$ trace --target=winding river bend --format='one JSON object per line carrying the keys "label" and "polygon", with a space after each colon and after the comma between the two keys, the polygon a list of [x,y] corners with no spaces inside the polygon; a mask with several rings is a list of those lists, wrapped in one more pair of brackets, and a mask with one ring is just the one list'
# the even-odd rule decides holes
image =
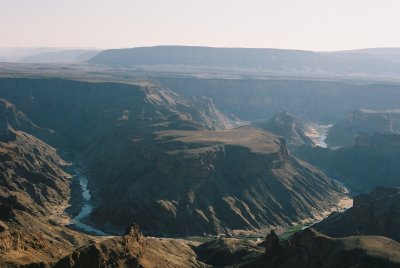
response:
{"label": "winding river bend", "polygon": [[[86,233],[94,235],[103,236],[109,235],[108,234],[96,228],[86,224],[82,221],[87,217],[88,217],[93,210],[94,207],[91,198],[90,190],[88,188],[88,178],[82,174],[80,166],[78,166],[74,171],[75,175],[79,181],[81,192],[83,200],[83,204],[78,215],[75,216],[72,220],[72,224],[78,229]],[[306,135],[310,137],[314,141],[315,145],[325,148],[327,148],[325,141],[329,129],[332,125],[313,124]],[[343,209],[345,210],[352,206],[351,205]],[[306,226],[303,228],[310,227]],[[316,222],[312,223],[315,224]]]}
{"label": "winding river bend", "polygon": [[88,188],[88,178],[84,175],[82,173],[79,167],[75,169],[75,174],[77,177],[79,181],[80,186],[83,199],[83,205],[78,215],[75,216],[72,220],[72,224],[78,229],[83,231],[87,233],[102,236],[108,235],[107,234],[100,230],[88,225],[83,222],[83,218],[84,219],[92,212],[93,208],[90,191]]}

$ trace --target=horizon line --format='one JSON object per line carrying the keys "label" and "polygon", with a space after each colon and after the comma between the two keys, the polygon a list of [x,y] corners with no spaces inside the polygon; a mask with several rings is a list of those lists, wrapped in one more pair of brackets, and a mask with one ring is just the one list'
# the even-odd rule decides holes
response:
{"label": "horizon line", "polygon": [[166,44],[157,45],[150,45],[136,46],[128,47],[130,46],[118,47],[106,47],[80,46],[23,46],[1,47],[0,45],[0,50],[15,49],[49,49],[72,50],[78,49],[99,50],[111,50],[126,49],[145,48],[168,47],[186,47],[209,48],[232,49],[263,49],[278,50],[299,51],[303,51],[323,53],[330,52],[343,52],[364,50],[375,49],[400,49],[400,46],[365,47],[357,48],[342,49],[326,50],[318,50],[291,48],[264,47],[252,47],[230,46],[221,46],[199,45],[188,45]]}

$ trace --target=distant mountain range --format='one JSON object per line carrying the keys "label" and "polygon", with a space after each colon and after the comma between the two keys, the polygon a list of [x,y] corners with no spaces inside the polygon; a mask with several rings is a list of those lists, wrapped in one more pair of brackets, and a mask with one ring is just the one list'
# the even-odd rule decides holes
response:
{"label": "distant mountain range", "polygon": [[367,48],[365,49],[348,50],[342,51],[330,52],[324,53],[327,54],[335,55],[348,54],[362,54],[371,56],[378,59],[388,60],[393,62],[400,63],[400,48]]}
{"label": "distant mountain range", "polygon": [[100,52],[99,50],[81,49],[73,49],[71,50],[65,50],[59,51],[45,52],[37,54],[24,57],[18,62],[31,63],[43,63],[64,62],[62,63],[69,62],[83,62],[91,58]]}
{"label": "distant mountain range", "polygon": [[145,47],[105,50],[87,61],[90,63],[97,64],[127,66],[155,66],[164,65],[189,66],[205,68],[218,68],[235,70],[240,69],[248,69],[261,71],[294,72],[315,73],[324,74],[328,73],[343,74],[347,74],[351,73],[369,75],[391,75],[400,73],[400,49],[394,48],[369,49],[349,51],[327,52],[316,52],[300,50],[293,50],[262,48],[223,48],[207,47],[185,46],[157,46],[153,47]]}
{"label": "distant mountain range", "polygon": [[0,62],[46,63],[62,63],[87,62],[91,64],[97,64],[113,66],[136,67],[150,67],[165,70],[171,70],[171,65],[173,70],[184,70],[189,67],[195,70],[218,70],[264,72],[305,75],[303,74],[326,75],[354,75],[369,76],[373,75],[394,76],[400,74],[400,48],[375,48],[327,52],[318,52],[302,50],[298,50],[263,48],[226,48],[191,46],[156,46],[152,47],[142,47],[100,50],[89,48],[18,48],[0,49]]}
{"label": "distant mountain range", "polygon": [[83,62],[89,59],[101,51],[97,49],[87,48],[58,48],[44,47],[42,48],[14,48],[0,49],[0,62],[11,62],[34,63],[52,63],[61,62],[66,63],[79,62]]}
{"label": "distant mountain range", "polygon": [[17,48],[4,48],[0,49],[0,60],[3,62],[16,62],[27,56],[34,55],[46,52],[53,52],[58,50],[55,48],[46,47],[36,48],[19,48],[15,47]]}

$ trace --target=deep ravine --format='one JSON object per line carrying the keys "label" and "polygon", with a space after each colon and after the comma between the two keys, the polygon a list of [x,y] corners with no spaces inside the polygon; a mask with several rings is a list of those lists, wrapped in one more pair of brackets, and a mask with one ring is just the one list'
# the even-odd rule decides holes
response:
{"label": "deep ravine", "polygon": [[75,170],[75,176],[78,178],[83,199],[83,204],[81,208],[79,213],[72,220],[72,224],[78,229],[87,233],[102,236],[108,235],[100,230],[86,224],[82,221],[88,216],[89,216],[93,209],[93,205],[92,203],[90,191],[88,188],[88,177],[82,174],[81,170],[78,166]]}

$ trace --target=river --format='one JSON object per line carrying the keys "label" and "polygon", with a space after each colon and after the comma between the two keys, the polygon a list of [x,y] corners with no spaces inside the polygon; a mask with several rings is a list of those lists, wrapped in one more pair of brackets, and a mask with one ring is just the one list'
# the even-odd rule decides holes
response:
{"label": "river", "polygon": [[327,135],[329,128],[333,125],[317,124],[311,124],[308,126],[308,130],[306,131],[306,135],[310,138],[311,138],[315,145],[318,146],[325,148],[327,148],[328,147],[325,141],[327,137]]}
{"label": "river", "polygon": [[82,173],[80,169],[81,168],[76,168],[75,171],[75,176],[78,178],[80,186],[83,199],[83,204],[79,213],[79,214],[75,216],[72,220],[72,224],[78,229],[83,231],[87,233],[102,236],[108,235],[107,234],[100,230],[86,224],[82,221],[93,211],[93,206],[91,198],[90,190],[88,188],[88,178],[84,175]]}

